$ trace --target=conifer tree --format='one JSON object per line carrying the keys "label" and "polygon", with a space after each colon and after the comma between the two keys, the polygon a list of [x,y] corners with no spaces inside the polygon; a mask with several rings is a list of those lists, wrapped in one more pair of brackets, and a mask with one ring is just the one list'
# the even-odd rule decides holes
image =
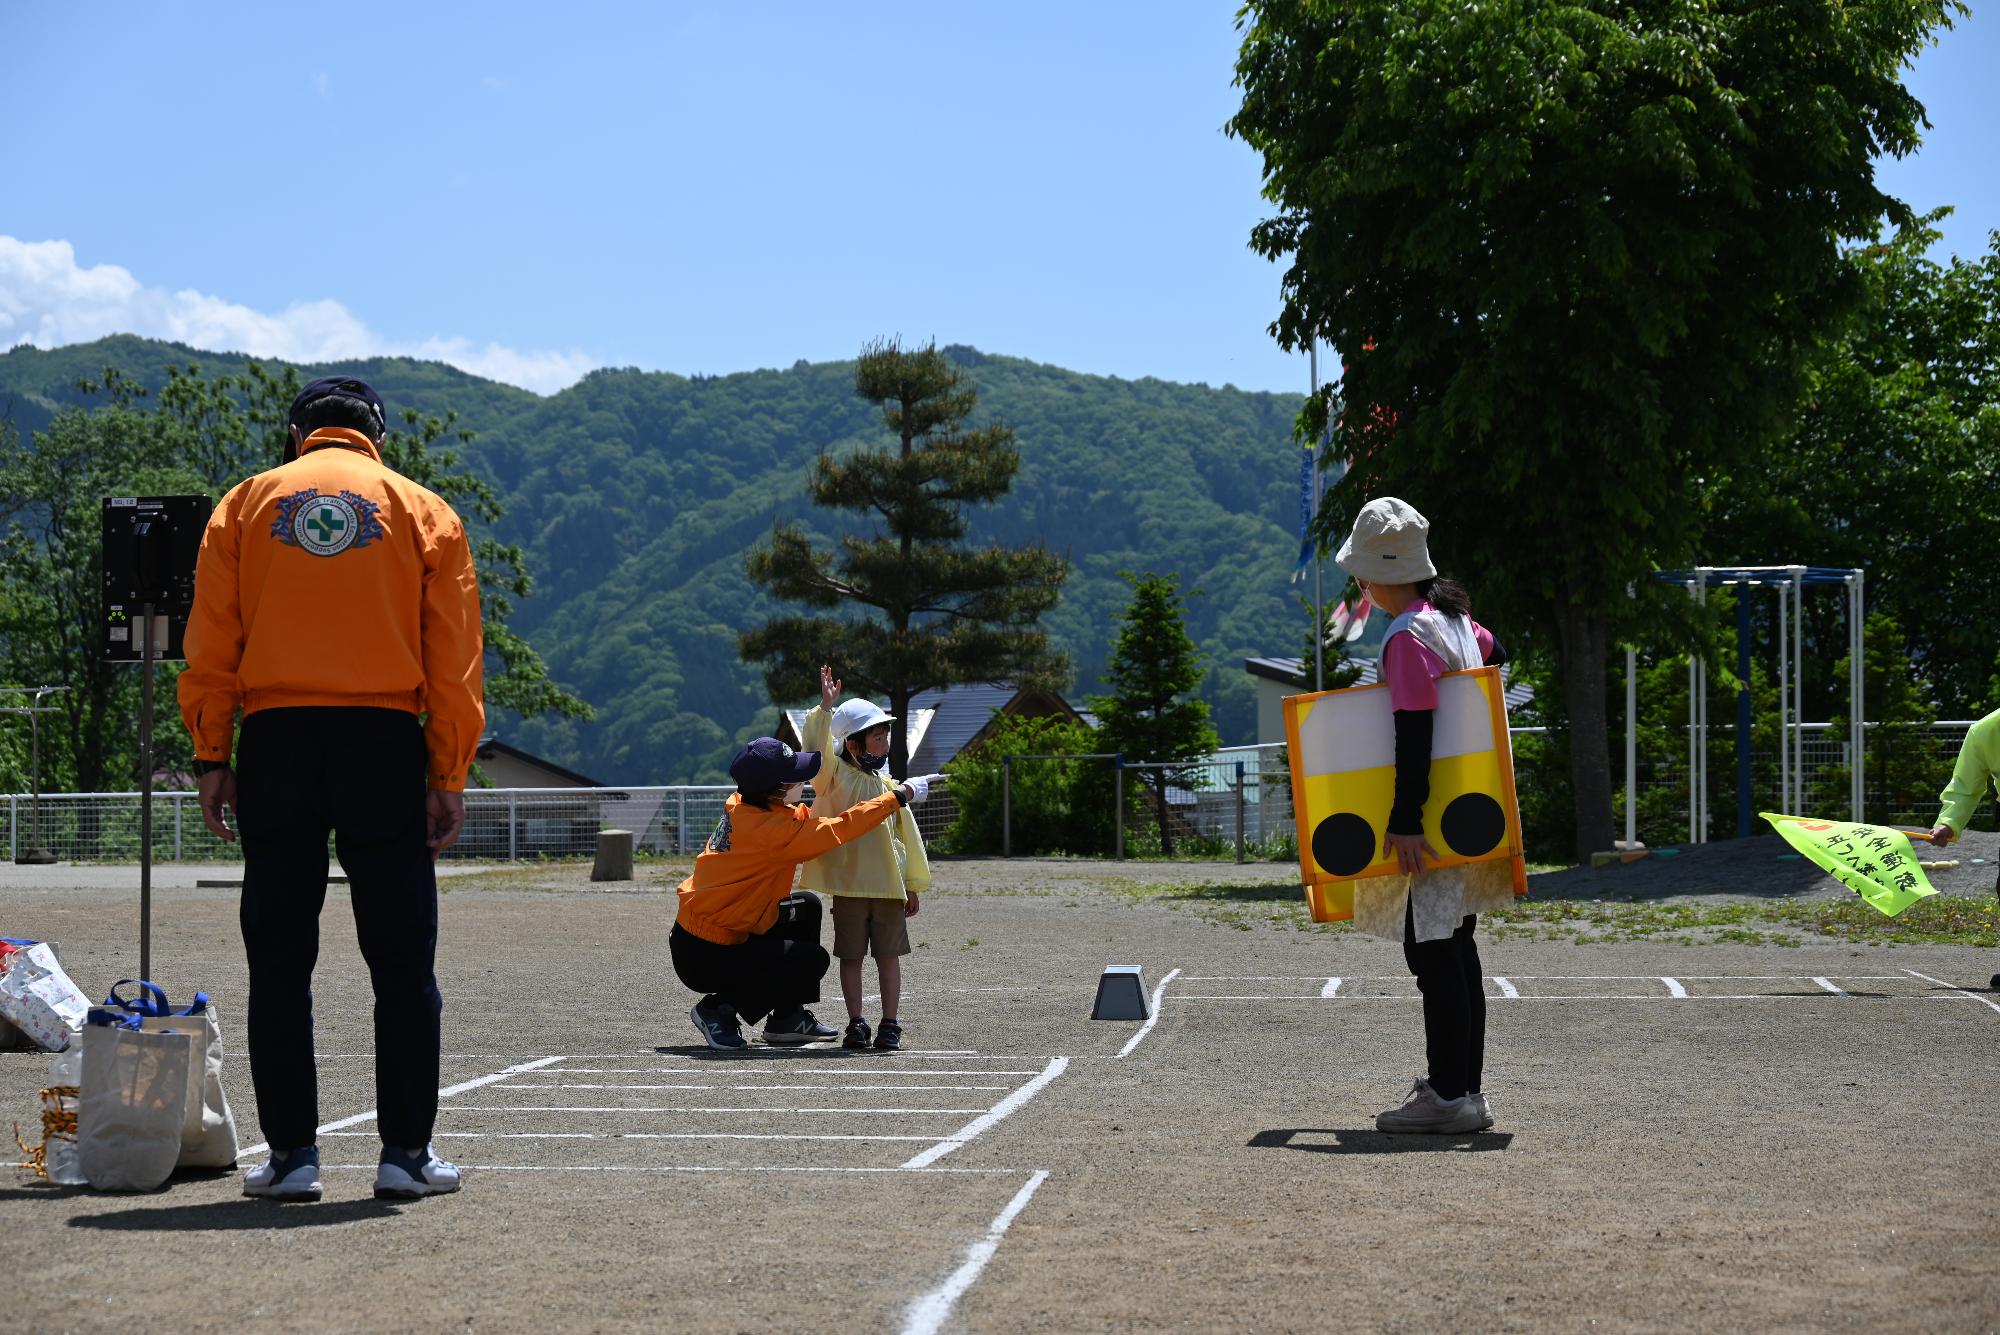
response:
{"label": "conifer tree", "polygon": [[1008,492],[1020,461],[1011,430],[1001,424],[971,425],[978,391],[933,344],[907,352],[892,338],[865,347],[856,368],[856,394],[879,405],[896,446],[816,459],[808,486],[815,504],[874,519],[867,531],[846,533],[835,550],[817,550],[800,525],[781,522],[747,560],[749,578],[782,599],[803,603],[821,615],[782,616],[739,636],[741,657],[764,663],[767,686],[777,701],[811,695],[821,663],[831,663],[855,693],[885,697],[894,716],[890,770],[903,775],[908,767],[908,705],[921,690],[975,682],[1008,681],[1056,692],[1068,684],[1068,657],[1050,645],[1037,620],[1056,604],[1069,562],[1040,544],[1018,548],[967,545],[964,506],[994,500]]}
{"label": "conifer tree", "polygon": [[1143,771],[1157,808],[1162,853],[1172,853],[1168,798],[1169,785],[1186,787],[1192,775],[1170,763],[1194,760],[1213,751],[1220,744],[1205,701],[1193,695],[1205,676],[1198,649],[1185,627],[1185,599],[1174,575],[1120,573],[1133,587],[1133,598],[1120,619],[1119,637],[1104,676],[1113,694],[1089,698],[1103,743],[1134,761],[1170,762],[1169,769]]}

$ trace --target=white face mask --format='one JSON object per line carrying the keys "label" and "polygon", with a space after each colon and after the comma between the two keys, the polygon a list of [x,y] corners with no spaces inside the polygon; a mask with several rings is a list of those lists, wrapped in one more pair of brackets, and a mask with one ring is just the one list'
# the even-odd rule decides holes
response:
{"label": "white face mask", "polygon": [[782,799],[784,803],[790,804],[796,803],[801,800],[805,786],[803,782],[786,785],[782,791]]}

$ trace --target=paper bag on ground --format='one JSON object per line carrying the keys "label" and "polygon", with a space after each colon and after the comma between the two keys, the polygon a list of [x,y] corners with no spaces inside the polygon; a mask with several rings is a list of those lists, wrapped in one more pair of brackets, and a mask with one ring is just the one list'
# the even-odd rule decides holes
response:
{"label": "paper bag on ground", "polygon": [[[124,979],[113,985],[103,1005],[105,1010],[138,1017],[141,1029],[154,1032],[186,1032],[191,1042],[185,1122],[178,1168],[227,1168],[235,1163],[238,1145],[235,1123],[222,1084],[223,1044],[215,1008],[205,992],[197,992],[193,1002],[182,1010],[173,1009],[163,990],[148,981]],[[119,992],[129,985],[136,985],[141,994],[129,1000]]]}
{"label": "paper bag on ground", "polygon": [[69,1046],[83,1023],[90,1003],[63,969],[51,947],[46,942],[12,943],[0,959],[0,1015],[44,1050],[60,1052]]}
{"label": "paper bag on ground", "polygon": [[191,1039],[188,1032],[147,1032],[113,1012],[91,1011],[82,1036],[83,1054],[78,1117],[78,1159],[91,1186],[100,1190],[146,1191],[159,1187],[172,1174],[180,1155],[188,1091]]}

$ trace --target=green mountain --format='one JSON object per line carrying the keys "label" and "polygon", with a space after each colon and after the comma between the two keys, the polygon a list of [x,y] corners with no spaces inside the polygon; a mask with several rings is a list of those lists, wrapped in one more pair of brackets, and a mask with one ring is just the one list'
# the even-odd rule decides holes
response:
{"label": "green mountain", "polygon": [[[609,783],[713,781],[738,742],[775,722],[759,669],[737,659],[736,634],[780,608],[746,580],[743,555],[780,517],[797,519],[823,543],[838,531],[805,497],[805,472],[814,455],[887,439],[877,416],[852,393],[852,361],[695,378],[631,369],[601,370],[547,399],[427,361],[372,359],[300,368],[308,376],[340,371],[365,376],[396,409],[453,410],[479,437],[464,454],[498,486],[507,510],[496,536],[524,546],[538,587],[512,621],[541,651],[556,678],[598,707],[595,724],[496,717],[489,726],[512,742]],[[972,512],[972,541],[1044,542],[1068,554],[1075,568],[1047,625],[1077,665],[1075,696],[1096,692],[1128,591],[1121,569],[1172,572],[1194,590],[1188,625],[1211,666],[1205,688],[1225,743],[1254,740],[1254,691],[1240,664],[1246,655],[1295,652],[1304,626],[1288,571],[1296,548],[1296,452],[1288,437],[1300,397],[1095,376],[959,347],[946,349],[978,385],[981,417],[1012,426],[1023,464],[1008,498]],[[147,386],[164,382],[166,365],[195,362],[211,373],[239,368],[246,358],[122,336],[47,352],[22,346],[0,356],[0,409],[26,434],[44,426],[59,405],[81,401],[74,383],[111,365]]]}

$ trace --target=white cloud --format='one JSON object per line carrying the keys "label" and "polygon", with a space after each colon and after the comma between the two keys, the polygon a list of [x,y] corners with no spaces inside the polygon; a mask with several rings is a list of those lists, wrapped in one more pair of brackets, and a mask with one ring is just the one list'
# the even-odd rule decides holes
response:
{"label": "white cloud", "polygon": [[124,332],[172,341],[211,351],[233,351],[305,364],[387,354],[442,361],[472,373],[548,395],[573,383],[598,363],[580,351],[527,351],[456,337],[435,336],[412,344],[379,336],[337,300],[325,299],[295,304],[278,313],[263,312],[194,290],[170,291],[144,285],[126,268],[109,264],[80,266],[68,241],[26,242],[0,234],[0,350],[25,343],[46,349]]}

